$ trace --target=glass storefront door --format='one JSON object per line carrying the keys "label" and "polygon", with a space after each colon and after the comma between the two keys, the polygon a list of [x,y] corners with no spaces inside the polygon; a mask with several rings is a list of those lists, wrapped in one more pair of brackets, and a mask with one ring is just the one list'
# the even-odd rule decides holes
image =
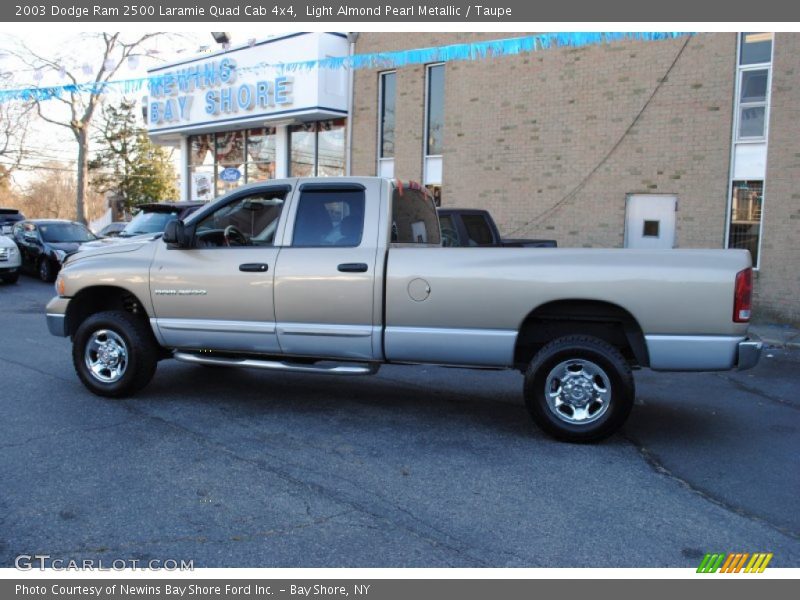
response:
{"label": "glass storefront door", "polygon": [[224,194],[246,183],[275,178],[276,144],[276,128],[265,127],[242,130],[238,130],[189,136],[189,157],[190,199],[207,201]]}
{"label": "glass storefront door", "polygon": [[302,124],[291,126],[289,131],[290,157],[290,166],[289,175],[293,177],[328,176],[343,176],[345,171],[345,119],[336,119]]}
{"label": "glass storefront door", "polygon": [[288,155],[288,175],[294,177],[327,176],[343,176],[345,171],[345,132],[346,118],[298,124],[289,127],[288,149],[278,149],[276,129],[272,127],[244,129],[189,136],[189,163],[188,167],[190,199],[207,201],[224,194],[244,184],[276,178],[276,156],[279,151],[286,151]]}

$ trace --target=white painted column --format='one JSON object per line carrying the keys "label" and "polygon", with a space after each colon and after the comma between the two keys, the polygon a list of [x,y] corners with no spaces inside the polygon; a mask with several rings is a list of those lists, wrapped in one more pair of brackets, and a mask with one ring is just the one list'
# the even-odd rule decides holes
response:
{"label": "white painted column", "polygon": [[180,200],[187,201],[191,200],[190,195],[189,170],[189,161],[190,155],[189,140],[188,136],[182,136],[181,139],[179,149],[179,186]]}
{"label": "white painted column", "polygon": [[290,162],[289,149],[289,133],[287,125],[278,125],[276,128],[276,161],[275,170],[276,178],[285,178],[289,176],[289,166]]}

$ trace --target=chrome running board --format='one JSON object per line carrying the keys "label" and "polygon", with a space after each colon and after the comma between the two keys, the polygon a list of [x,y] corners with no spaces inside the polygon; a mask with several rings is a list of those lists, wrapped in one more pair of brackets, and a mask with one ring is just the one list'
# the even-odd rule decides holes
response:
{"label": "chrome running board", "polygon": [[267,370],[304,373],[314,373],[334,375],[369,375],[377,373],[380,364],[374,363],[338,363],[327,361],[323,364],[310,364],[294,363],[290,361],[269,360],[250,358],[223,357],[197,354],[189,352],[176,351],[172,353],[174,359],[183,362],[208,365],[247,368],[253,368]]}

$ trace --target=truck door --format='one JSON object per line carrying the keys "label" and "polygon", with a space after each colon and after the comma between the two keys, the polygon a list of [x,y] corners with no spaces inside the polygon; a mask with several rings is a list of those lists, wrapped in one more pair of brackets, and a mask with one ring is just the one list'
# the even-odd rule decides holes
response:
{"label": "truck door", "polygon": [[377,244],[381,186],[379,180],[365,183],[323,182],[304,183],[296,190],[286,228],[285,244],[280,253],[275,273],[275,308],[279,342],[283,353],[294,355],[369,360],[380,352],[373,348],[373,337],[379,345],[380,304],[375,308],[375,279],[377,260]]}
{"label": "truck door", "polygon": [[222,350],[276,353],[280,351],[277,339],[273,298],[273,284],[279,248],[275,246],[275,238],[280,235],[281,216],[289,187],[285,185],[251,189],[234,195],[210,213],[202,215],[196,222],[193,248],[173,248],[159,241],[150,272],[151,293],[158,330],[166,346],[177,348]]}

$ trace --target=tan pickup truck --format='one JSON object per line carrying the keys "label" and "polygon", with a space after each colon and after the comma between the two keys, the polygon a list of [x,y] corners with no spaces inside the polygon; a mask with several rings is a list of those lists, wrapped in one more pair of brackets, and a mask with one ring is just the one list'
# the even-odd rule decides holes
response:
{"label": "tan pickup truck", "polygon": [[436,208],[424,188],[380,178],[356,177],[275,180],[241,187],[181,221],[170,222],[162,238],[84,250],[69,258],[56,283],[57,294],[45,309],[51,334],[72,337],[74,366],[82,382],[95,394],[116,397],[132,394],[151,381],[159,359],[170,358],[191,363],[344,375],[374,374],[381,364],[429,364],[516,369],[524,373],[524,397],[533,420],[551,435],[569,441],[592,441],[608,436],[624,423],[634,403],[633,369],[704,371],[751,368],[759,359],[761,344],[747,338],[752,282],[751,260],[748,251],[443,247]]}

